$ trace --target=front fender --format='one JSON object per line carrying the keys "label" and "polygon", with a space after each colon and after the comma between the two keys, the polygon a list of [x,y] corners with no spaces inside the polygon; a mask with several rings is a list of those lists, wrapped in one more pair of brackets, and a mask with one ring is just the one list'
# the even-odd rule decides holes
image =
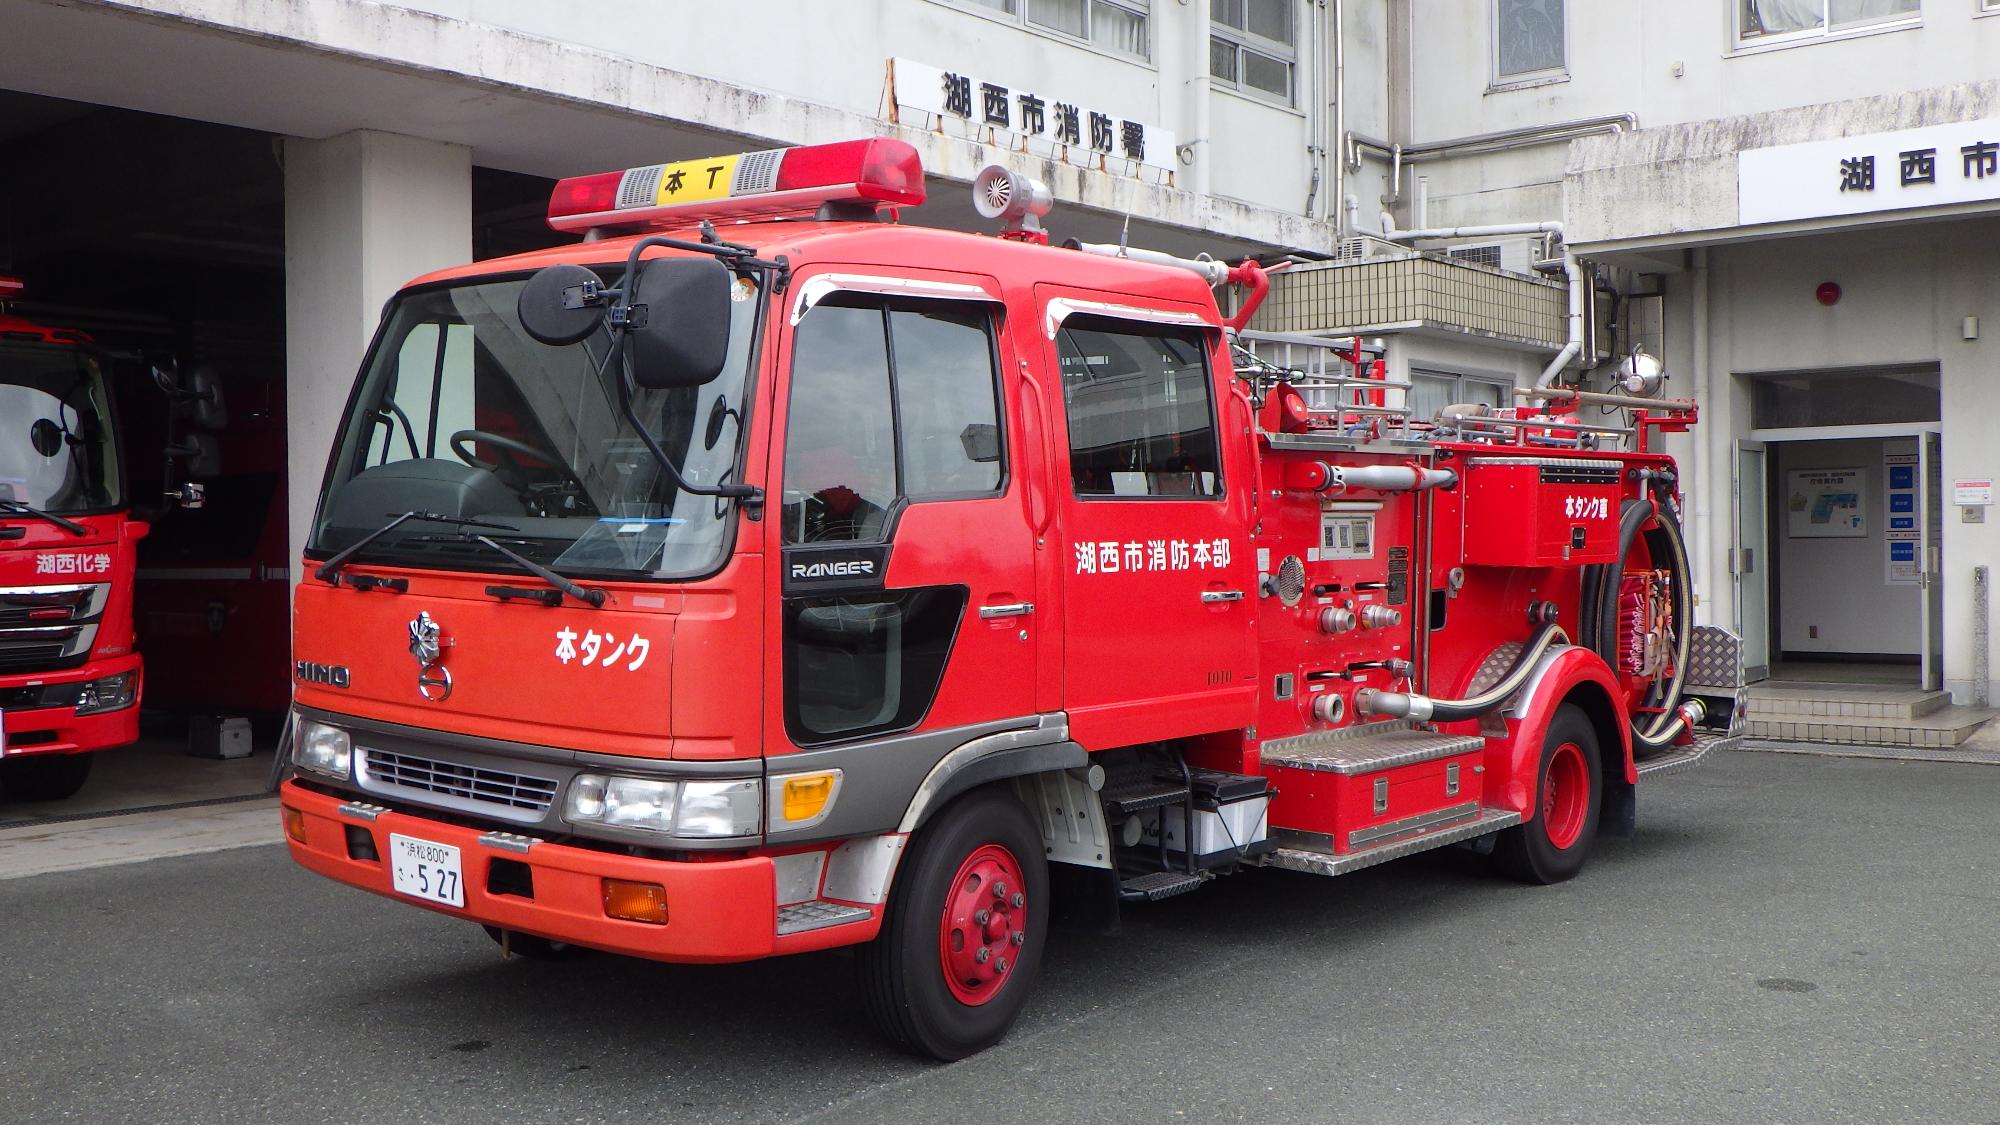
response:
{"label": "front fender", "polygon": [[1601,747],[1607,758],[1605,775],[1622,777],[1629,785],[1637,780],[1629,723],[1613,674],[1597,654],[1580,646],[1561,646],[1546,653],[1510,708],[1502,713],[1510,734],[1498,751],[1499,762],[1493,762],[1499,804],[1527,816],[1533,813],[1543,740],[1557,708],[1581,692],[1585,711],[1602,732],[1607,725],[1612,728],[1614,740]]}

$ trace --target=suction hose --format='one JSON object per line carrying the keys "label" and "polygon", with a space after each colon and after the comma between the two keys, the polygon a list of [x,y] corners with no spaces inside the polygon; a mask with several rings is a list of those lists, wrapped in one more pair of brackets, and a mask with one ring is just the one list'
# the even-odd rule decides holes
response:
{"label": "suction hose", "polygon": [[1421,721],[1452,722],[1476,718],[1502,705],[1524,686],[1542,656],[1555,645],[1568,643],[1568,637],[1559,625],[1551,623],[1544,626],[1530,641],[1515,661],[1493,686],[1473,696],[1457,700],[1446,700],[1413,693],[1402,693],[1365,689],[1356,695],[1357,706],[1363,713]]}
{"label": "suction hose", "polygon": [[1584,575],[1584,619],[1579,629],[1586,642],[1610,666],[1616,668],[1618,639],[1617,611],[1626,555],[1647,520],[1657,515],[1657,528],[1644,533],[1650,553],[1656,562],[1665,559],[1672,593],[1676,643],[1673,672],[1664,692],[1646,702],[1660,711],[1648,726],[1635,719],[1631,733],[1636,747],[1659,751],[1672,745],[1684,729],[1699,723],[1706,713],[1699,700],[1681,704],[1692,640],[1692,597],[1689,579],[1690,570],[1677,512],[1668,498],[1656,501],[1628,500],[1621,511],[1617,560]]}

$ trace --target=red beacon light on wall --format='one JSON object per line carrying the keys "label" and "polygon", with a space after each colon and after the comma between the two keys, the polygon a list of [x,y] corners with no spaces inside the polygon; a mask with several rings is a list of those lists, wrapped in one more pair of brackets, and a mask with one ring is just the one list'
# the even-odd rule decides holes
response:
{"label": "red beacon light on wall", "polygon": [[19,299],[24,296],[27,288],[26,284],[21,278],[9,275],[0,275],[0,306],[4,306],[7,302]]}
{"label": "red beacon light on wall", "polygon": [[551,195],[548,224],[557,231],[579,232],[608,227],[654,227],[720,218],[751,218],[812,213],[830,204],[873,213],[879,205],[917,206],[925,200],[923,170],[916,149],[904,142],[883,137],[821,145],[796,147],[645,166],[560,180]]}

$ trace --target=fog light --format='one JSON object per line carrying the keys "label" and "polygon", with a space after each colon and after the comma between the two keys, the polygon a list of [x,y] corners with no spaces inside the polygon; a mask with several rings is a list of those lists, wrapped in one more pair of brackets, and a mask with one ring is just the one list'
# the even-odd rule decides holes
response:
{"label": "fog light", "polygon": [[77,702],[74,713],[78,716],[101,714],[130,707],[135,701],[136,673],[125,672],[88,682],[84,685]]}
{"label": "fog light", "polygon": [[602,880],[604,911],[610,917],[656,925],[665,925],[667,921],[667,906],[664,888],[657,884],[608,879]]}
{"label": "fog light", "polygon": [[285,833],[294,841],[301,844],[306,844],[305,817],[301,810],[285,805],[282,809],[282,817]]}

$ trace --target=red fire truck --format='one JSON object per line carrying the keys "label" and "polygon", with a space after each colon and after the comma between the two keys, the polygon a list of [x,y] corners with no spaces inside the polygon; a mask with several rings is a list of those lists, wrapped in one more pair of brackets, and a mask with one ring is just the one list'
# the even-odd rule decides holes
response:
{"label": "red fire truck", "polygon": [[[0,524],[0,795],[25,800],[56,800],[73,795],[86,780],[96,751],[136,740],[142,668],[133,630],[131,605],[135,550],[149,525],[130,519],[114,414],[101,354],[83,333],[43,326],[0,311]],[[0,278],[0,307],[25,288],[17,278]]]}
{"label": "red fire truck", "polygon": [[[1046,245],[1046,188],[996,169],[975,185],[982,212],[1008,224],[1000,238],[901,224],[925,191],[915,150],[875,139],[659,165],[561,181],[550,224],[599,238],[418,278],[390,303],[339,430],[295,601],[295,722],[282,819],[296,861],[339,881],[481,924],[507,952],[553,959],[583,947],[669,961],[723,962],[858,945],[863,1005],[889,1037],[921,1055],[957,1058],[997,1041],[1031,988],[1054,905],[1100,920],[1256,865],[1331,877],[1447,844],[1488,852],[1507,875],[1544,884],[1576,875],[1599,836],[1631,832],[1640,777],[1687,765],[1734,733],[1737,657],[1728,634],[1693,626],[1675,466],[1654,440],[1695,421],[1688,401],[1529,388],[1516,408],[1456,407],[1420,420],[1353,343],[1245,331],[1265,271],[1108,247]],[[1231,316],[1217,305],[1221,285],[1247,295]]]}

